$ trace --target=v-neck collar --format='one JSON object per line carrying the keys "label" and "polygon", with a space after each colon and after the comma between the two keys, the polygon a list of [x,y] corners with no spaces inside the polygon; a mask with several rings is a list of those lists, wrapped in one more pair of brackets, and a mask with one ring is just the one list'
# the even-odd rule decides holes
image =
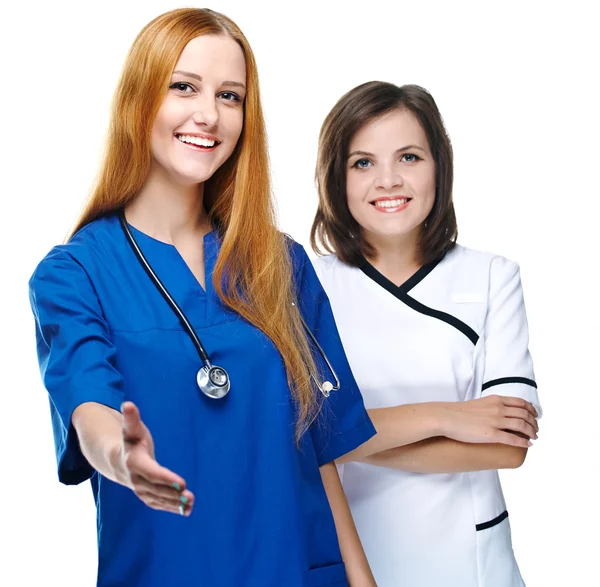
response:
{"label": "v-neck collar", "polygon": [[164,242],[149,235],[140,230],[128,222],[128,226],[139,243],[146,243],[146,245],[163,253],[168,252],[172,259],[175,258],[185,274],[187,274],[187,281],[191,280],[194,287],[199,289],[201,294],[208,295],[210,287],[210,282],[218,253],[218,236],[215,228],[203,236],[203,246],[205,281],[205,286],[203,287],[190,268],[175,245],[171,243]]}
{"label": "v-neck collar", "polygon": [[406,281],[400,285],[396,285],[371,264],[364,256],[359,267],[365,274],[387,290],[393,293],[399,293],[408,294],[411,290],[428,276],[442,260],[444,256],[438,259],[422,266],[410,277]]}
{"label": "v-neck collar", "polygon": [[363,261],[359,267],[364,274],[405,304],[414,310],[422,314],[442,321],[452,326],[461,332],[476,346],[479,336],[471,327],[455,316],[439,310],[427,306],[411,296],[408,292],[424,279],[443,259],[445,255],[439,259],[420,268],[417,272],[401,285],[397,286],[380,272],[370,263],[363,256]]}

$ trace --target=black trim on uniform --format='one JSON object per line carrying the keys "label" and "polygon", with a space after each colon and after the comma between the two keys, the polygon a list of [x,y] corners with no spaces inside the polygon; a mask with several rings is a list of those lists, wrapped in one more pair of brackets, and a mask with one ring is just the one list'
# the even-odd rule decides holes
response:
{"label": "black trim on uniform", "polygon": [[494,386],[499,385],[511,383],[520,383],[531,386],[537,389],[537,385],[535,381],[531,379],[523,377],[506,377],[493,380],[487,382],[482,385],[482,391]]}
{"label": "black trim on uniform", "polygon": [[488,529],[499,524],[507,518],[508,518],[508,513],[505,509],[505,511],[495,518],[487,522],[476,525],[476,531],[480,531]]}
{"label": "black trim on uniform", "polygon": [[408,295],[407,291],[415,286],[435,268],[441,259],[433,263],[424,266],[418,271],[406,282],[402,286],[397,286],[382,274],[372,265],[365,258],[359,268],[369,277],[401,301],[416,311],[423,314],[440,320],[449,324],[457,329],[470,339],[473,344],[477,344],[479,336],[471,327],[454,316],[434,309],[424,305]]}
{"label": "black trim on uniform", "polygon": [[443,258],[442,256],[441,258],[423,266],[416,271],[412,276],[399,286],[399,289],[407,293],[422,281],[426,277],[431,273],[436,266],[440,263]]}

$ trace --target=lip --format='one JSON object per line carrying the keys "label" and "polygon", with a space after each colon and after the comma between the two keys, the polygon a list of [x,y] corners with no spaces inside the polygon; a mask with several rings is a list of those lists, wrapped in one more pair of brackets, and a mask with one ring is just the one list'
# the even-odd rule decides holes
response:
{"label": "lip", "polygon": [[[179,144],[188,149],[201,153],[209,153],[214,151],[221,143],[218,138],[213,135],[202,133],[178,132],[174,134],[174,140]],[[215,143],[212,147],[207,147],[184,142],[179,140],[178,136],[190,136],[198,138],[205,139],[212,141]]]}
{"label": "lip", "polygon": [[[402,195],[395,196],[380,197],[373,200],[368,203],[378,212],[388,214],[399,212],[405,210],[412,200],[410,197]],[[404,199],[408,200],[405,203],[398,206],[390,207],[380,207],[376,206],[376,202],[383,202],[397,200],[399,199]]]}
{"label": "lip", "polygon": [[175,137],[180,136],[190,136],[198,138],[202,138],[213,141],[217,143],[218,143],[222,142],[216,136],[209,134],[193,132],[175,132],[174,135]]}
{"label": "lip", "polygon": [[389,196],[379,197],[373,200],[369,201],[369,203],[374,205],[377,202],[387,201],[391,201],[399,199],[406,199],[410,201],[412,198],[406,195],[404,195],[400,194],[400,195]]}

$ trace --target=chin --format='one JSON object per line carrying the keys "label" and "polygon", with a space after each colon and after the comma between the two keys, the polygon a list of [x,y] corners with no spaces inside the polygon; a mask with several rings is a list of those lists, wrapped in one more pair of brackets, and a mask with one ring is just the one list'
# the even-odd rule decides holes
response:
{"label": "chin", "polygon": [[204,182],[210,179],[214,174],[214,170],[196,170],[192,171],[188,170],[183,170],[179,171],[176,171],[174,175],[174,179],[178,184],[187,186],[199,184]]}
{"label": "chin", "polygon": [[381,238],[385,238],[400,239],[407,237],[409,235],[414,234],[416,230],[418,230],[419,225],[409,225],[411,226],[391,227],[373,227],[369,230],[374,235]]}

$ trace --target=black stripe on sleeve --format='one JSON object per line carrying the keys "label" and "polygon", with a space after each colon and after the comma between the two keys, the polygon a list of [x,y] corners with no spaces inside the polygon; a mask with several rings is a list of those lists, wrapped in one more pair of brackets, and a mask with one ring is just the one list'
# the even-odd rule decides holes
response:
{"label": "black stripe on sleeve", "polygon": [[495,518],[487,522],[476,525],[476,531],[480,531],[488,529],[499,524],[508,517],[508,513],[505,509],[505,511]]}
{"label": "black stripe on sleeve", "polygon": [[519,383],[531,386],[537,389],[537,385],[535,381],[531,379],[522,377],[506,377],[493,380],[487,382],[482,385],[482,392],[489,388],[498,385],[513,383]]}

